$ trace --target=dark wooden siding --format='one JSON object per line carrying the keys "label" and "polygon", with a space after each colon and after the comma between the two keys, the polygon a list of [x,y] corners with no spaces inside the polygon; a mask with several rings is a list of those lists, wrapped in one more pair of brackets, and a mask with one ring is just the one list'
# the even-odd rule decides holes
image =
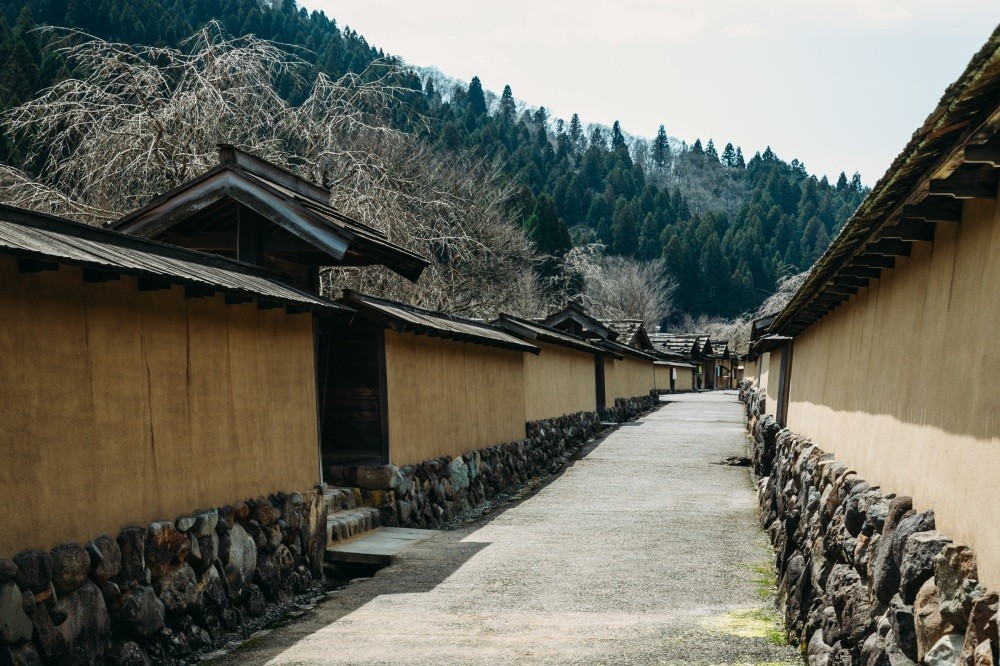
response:
{"label": "dark wooden siding", "polygon": [[388,438],[385,421],[384,352],[383,328],[369,323],[356,321],[350,326],[332,323],[322,327],[320,335],[320,388],[322,453],[324,465],[347,464],[384,464],[388,462]]}

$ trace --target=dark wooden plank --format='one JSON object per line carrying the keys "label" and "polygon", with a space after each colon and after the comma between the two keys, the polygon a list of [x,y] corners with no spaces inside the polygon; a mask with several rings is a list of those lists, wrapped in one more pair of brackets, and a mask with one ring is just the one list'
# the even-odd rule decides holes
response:
{"label": "dark wooden plank", "polygon": [[228,305],[236,305],[249,303],[253,301],[253,297],[236,294],[227,293],[225,296],[225,303]]}
{"label": "dark wooden plank", "polygon": [[895,261],[894,257],[878,254],[874,255],[864,255],[852,258],[852,264],[857,266],[881,268],[894,268]]}
{"label": "dark wooden plank", "polygon": [[963,170],[959,169],[947,178],[931,180],[929,184],[929,191],[931,195],[949,196],[958,199],[983,198],[996,198],[1000,173],[996,169],[976,170]]}
{"label": "dark wooden plank", "polygon": [[54,271],[58,270],[59,266],[58,262],[35,259],[31,258],[19,257],[17,261],[19,273],[35,273],[47,271]]}
{"label": "dark wooden plank", "polygon": [[862,267],[853,267],[849,266],[844,268],[839,272],[841,275],[854,277],[869,278],[873,279],[881,277],[881,270],[876,268]]}
{"label": "dark wooden plank", "polygon": [[111,281],[116,281],[120,279],[120,274],[115,272],[91,268],[84,268],[83,273],[84,282],[89,283],[101,283]]}
{"label": "dark wooden plank", "polygon": [[882,237],[907,241],[933,241],[935,233],[935,225],[918,219],[904,219],[896,224],[885,228],[882,232]]}
{"label": "dark wooden plank", "polygon": [[894,257],[902,256],[906,257],[910,256],[911,250],[911,243],[889,238],[884,238],[876,242],[868,245],[865,249],[870,253]]}
{"label": "dark wooden plank", "polygon": [[185,285],[185,297],[190,299],[193,298],[201,298],[210,297],[215,294],[215,290],[211,286],[195,285]]}
{"label": "dark wooden plank", "polygon": [[965,163],[986,164],[996,167],[1000,167],[1000,143],[988,143],[984,144],[978,144],[966,145],[964,149],[964,159]]}
{"label": "dark wooden plank", "polygon": [[957,222],[961,220],[963,208],[962,201],[944,197],[928,197],[920,203],[913,205],[907,205],[903,207],[902,218],[906,220],[912,219],[930,222]]}
{"label": "dark wooden plank", "polygon": [[150,278],[140,277],[138,280],[138,291],[151,291],[166,290],[171,288],[171,284],[168,280],[156,278]]}
{"label": "dark wooden plank", "polygon": [[265,310],[281,308],[283,304],[279,302],[258,298],[256,302],[258,310]]}

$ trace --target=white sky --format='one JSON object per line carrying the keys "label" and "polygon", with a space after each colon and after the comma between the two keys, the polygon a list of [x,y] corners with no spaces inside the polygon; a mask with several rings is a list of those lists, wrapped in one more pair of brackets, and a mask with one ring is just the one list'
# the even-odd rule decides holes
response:
{"label": "white sky", "polygon": [[416,66],[435,66],[447,75],[467,81],[477,74],[486,88],[498,93],[509,83],[516,97],[531,105],[544,105],[558,118],[579,112],[583,121],[610,124],[617,119],[630,134],[652,137],[662,122],[670,135],[686,141],[713,138],[720,149],[728,140],[742,147],[747,157],[769,144],[782,159],[800,158],[811,171],[834,179],[840,171],[860,171],[865,184],[874,184],[1000,20],[998,0],[679,0],[505,0],[501,2],[464,2],[457,0],[304,0],[305,7],[324,11],[341,26],[354,28],[374,45]]}

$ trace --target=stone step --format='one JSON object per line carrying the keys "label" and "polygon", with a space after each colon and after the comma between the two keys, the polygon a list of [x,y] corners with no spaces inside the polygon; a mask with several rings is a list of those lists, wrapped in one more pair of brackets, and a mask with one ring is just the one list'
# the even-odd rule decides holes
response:
{"label": "stone step", "polygon": [[357,507],[351,509],[343,510],[328,514],[327,522],[328,542],[332,543],[342,541],[380,527],[380,515],[379,510],[373,507]]}
{"label": "stone step", "polygon": [[350,539],[328,545],[325,555],[326,562],[336,564],[358,564],[384,566],[391,564],[400,553],[411,546],[437,535],[441,531],[420,529],[385,527],[380,527],[372,531]]}
{"label": "stone step", "polygon": [[342,511],[353,509],[362,505],[362,501],[360,489],[351,487],[338,487],[328,486],[324,494],[328,509],[330,514]]}

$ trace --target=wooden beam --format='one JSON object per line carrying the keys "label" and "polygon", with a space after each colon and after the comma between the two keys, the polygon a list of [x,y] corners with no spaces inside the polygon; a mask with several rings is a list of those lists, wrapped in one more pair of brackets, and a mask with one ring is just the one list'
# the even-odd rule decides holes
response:
{"label": "wooden beam", "polygon": [[839,273],[846,276],[861,278],[876,279],[881,277],[881,270],[876,268],[852,266],[849,266],[842,269]]}
{"label": "wooden beam", "polygon": [[35,273],[47,271],[57,271],[59,267],[58,262],[35,259],[31,258],[19,257],[17,261],[19,273]]}
{"label": "wooden beam", "polygon": [[309,306],[302,305],[286,304],[285,309],[287,314],[303,314],[309,312],[310,310]]}
{"label": "wooden beam", "polygon": [[831,280],[831,284],[842,287],[861,288],[867,287],[869,284],[869,279],[867,278],[845,275],[838,275]]}
{"label": "wooden beam", "polygon": [[824,291],[831,293],[847,296],[853,295],[858,292],[858,287],[854,286],[846,286],[833,283],[834,284],[829,284],[824,287]]}
{"label": "wooden beam", "polygon": [[915,219],[930,222],[960,222],[962,215],[963,205],[961,201],[943,197],[928,197],[920,203],[913,205],[904,205],[902,215],[903,220]]}
{"label": "wooden beam", "polygon": [[171,288],[171,283],[169,280],[158,278],[140,277],[138,280],[138,291],[152,291],[167,290]]}
{"label": "wooden beam", "polygon": [[852,264],[857,266],[881,268],[894,268],[895,261],[894,257],[878,254],[874,255],[865,255],[852,258]]}
{"label": "wooden beam", "polygon": [[933,241],[935,233],[935,225],[918,219],[903,220],[894,225],[887,227],[882,230],[882,234],[883,238],[896,239],[906,241]]}
{"label": "wooden beam", "polygon": [[215,289],[206,285],[189,285],[191,284],[185,286],[185,297],[190,299],[195,298],[212,297],[215,293]]}
{"label": "wooden beam", "polygon": [[115,281],[120,279],[120,274],[115,272],[92,268],[84,268],[83,273],[83,278],[85,283],[101,283],[111,281]]}
{"label": "wooden beam", "polygon": [[865,247],[867,252],[893,257],[901,256],[906,257],[910,256],[911,248],[911,243],[889,238],[882,239]]}
{"label": "wooden beam", "polygon": [[257,302],[257,308],[260,310],[276,309],[284,306],[283,304],[278,302],[264,299],[258,298],[256,302]]}
{"label": "wooden beam", "polygon": [[224,298],[226,305],[236,305],[249,303],[253,301],[253,297],[237,294],[227,293]]}
{"label": "wooden beam", "polygon": [[987,143],[983,144],[976,144],[966,145],[964,149],[964,161],[967,163],[982,164],[987,164],[994,167],[1000,167],[1000,144],[996,143]]}
{"label": "wooden beam", "polygon": [[256,215],[240,205],[237,215],[236,254],[239,261],[259,266],[261,257],[260,238],[260,227]]}
{"label": "wooden beam", "polygon": [[994,169],[985,170],[956,170],[949,178],[932,180],[929,184],[929,191],[931,195],[949,196],[958,199],[985,198],[995,198],[1000,182],[1000,172]]}

